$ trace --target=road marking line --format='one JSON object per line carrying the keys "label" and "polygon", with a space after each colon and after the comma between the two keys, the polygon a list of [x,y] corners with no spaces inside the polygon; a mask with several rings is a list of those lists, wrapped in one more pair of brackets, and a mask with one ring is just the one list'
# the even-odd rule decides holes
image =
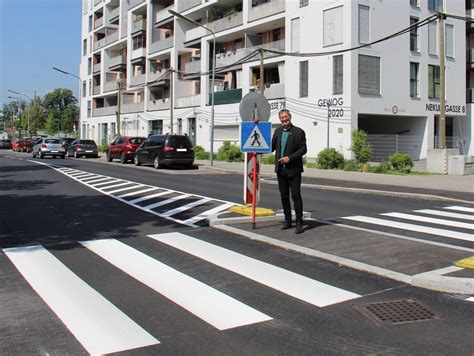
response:
{"label": "road marking line", "polygon": [[383,219],[362,216],[350,216],[342,218],[345,219],[367,223],[397,228],[400,229],[425,233],[462,240],[469,241],[474,241],[474,235],[471,234],[442,229],[428,227],[426,226],[397,222]]}
{"label": "road marking line", "polygon": [[184,195],[180,195],[169,199],[154,203],[144,207],[144,209],[149,210],[153,209],[157,207],[172,203],[179,200],[190,197],[192,195],[185,194]]}
{"label": "road marking line", "polygon": [[470,297],[466,299],[467,301],[474,302],[474,297]]}
{"label": "road marking line", "polygon": [[90,354],[105,354],[123,351],[157,344],[160,342],[147,332],[90,286],[82,280],[42,246],[33,246],[7,249],[3,250],[7,256],[36,292],[46,303]]}
{"label": "road marking line", "polygon": [[210,201],[212,199],[207,198],[203,198],[194,202],[192,202],[188,204],[169,211],[166,211],[168,212],[162,214],[163,217],[168,217],[182,212],[188,210],[192,208],[206,203]]}
{"label": "road marking line", "polygon": [[87,177],[92,178],[90,177],[94,177],[98,176],[92,173],[82,173],[81,175],[77,175],[73,177],[76,179],[85,178]]}
{"label": "road marking line", "polygon": [[225,294],[193,278],[172,268],[133,248],[114,239],[80,242],[86,247],[110,263],[144,284],[182,307],[219,330],[223,330],[270,320],[272,318]]}
{"label": "road marking line", "polygon": [[86,172],[82,171],[78,171],[70,174],[67,174],[71,177],[77,178],[79,176],[86,174]]}
{"label": "road marking line", "polygon": [[237,204],[229,203],[228,203],[216,207],[201,213],[198,215],[189,219],[185,220],[184,223],[189,224],[193,224],[201,220],[205,219],[209,216],[213,214],[215,214],[221,211],[225,210]]}
{"label": "road marking line", "polygon": [[[112,191],[108,191],[107,193],[112,194],[120,192],[125,191],[132,189],[134,189],[144,186],[140,184],[136,185],[130,187],[126,187],[118,189]],[[134,184],[132,183],[127,183],[130,184]]]}
{"label": "road marking line", "polygon": [[[119,179],[113,179],[111,180],[105,181],[105,182],[90,184],[90,182],[89,181],[89,185],[93,186],[95,188],[99,186],[105,185],[118,182],[123,182],[123,180]],[[109,177],[108,179],[110,179]]]}
{"label": "road marking line", "polygon": [[423,209],[421,210],[415,210],[414,212],[422,213],[441,216],[454,218],[466,220],[473,220],[474,222],[474,216],[470,215],[455,213],[450,212],[442,211],[427,209]]}
{"label": "road marking line", "polygon": [[447,209],[461,211],[465,212],[474,213],[474,208],[465,207],[461,206],[449,206],[451,207],[446,207],[443,209]]}
{"label": "road marking line", "polygon": [[122,199],[123,198],[131,196],[136,195],[147,192],[152,191],[157,189],[159,188],[153,187],[149,187],[149,188],[137,191],[124,194],[117,197],[118,198]]}
{"label": "road marking line", "polygon": [[[123,186],[127,185],[134,184],[134,183],[128,181],[122,182],[124,181],[120,181],[123,183],[120,183],[113,185],[100,188],[100,190],[114,188]],[[107,193],[110,193],[108,190]]]}
{"label": "road marking line", "polygon": [[94,183],[98,182],[113,179],[110,177],[102,177],[104,178],[99,178],[94,180],[83,182],[87,185],[93,186],[92,182],[93,183]]}
{"label": "road marking line", "polygon": [[164,195],[172,193],[172,191],[162,191],[157,193],[142,197],[130,201],[127,203],[134,204],[143,201],[147,200]]}
{"label": "road marking line", "polygon": [[422,216],[408,214],[400,213],[384,213],[380,215],[398,218],[410,220],[430,223],[449,226],[453,227],[457,227],[467,229],[474,229],[474,224],[470,223],[466,223],[455,221],[435,218],[431,218]]}
{"label": "road marking line", "polygon": [[304,276],[284,269],[200,240],[181,233],[167,233],[163,234],[147,235],[149,237],[214,264],[281,292],[316,306],[321,307],[349,300],[360,297],[360,295],[352,292],[329,285]]}

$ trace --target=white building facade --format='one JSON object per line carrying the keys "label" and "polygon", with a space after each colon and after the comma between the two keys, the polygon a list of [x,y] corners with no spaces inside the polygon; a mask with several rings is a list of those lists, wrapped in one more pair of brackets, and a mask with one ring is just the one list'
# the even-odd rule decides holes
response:
{"label": "white building facade", "polygon": [[[387,156],[396,151],[409,152],[414,160],[425,158],[427,150],[437,145],[440,88],[439,71],[438,22],[434,21],[404,34],[376,44],[366,45],[395,33],[433,15],[439,0],[286,1],[282,0],[83,0],[83,43],[80,76],[82,80],[81,105],[81,137],[93,139],[100,143],[109,143],[120,128],[120,134],[146,136],[151,133],[187,133],[195,144],[210,150],[211,113],[210,98],[213,36],[206,29],[171,15],[168,10],[173,10],[207,27],[215,33],[216,55],[214,134],[214,151],[226,140],[239,144],[239,104],[242,97],[256,89],[260,78],[260,60],[258,49],[272,50],[264,52],[264,93],[271,105],[271,121],[276,128],[279,124],[278,111],[285,107],[293,113],[293,123],[307,131],[308,157],[315,157],[324,147],[333,147],[350,159],[351,131],[358,128],[366,131],[373,146],[373,160],[387,160]],[[459,147],[462,154],[474,154],[472,117],[466,103],[466,23],[448,17],[445,30],[447,119],[446,124],[447,147]],[[444,12],[465,16],[465,2],[459,0],[446,2]]]}

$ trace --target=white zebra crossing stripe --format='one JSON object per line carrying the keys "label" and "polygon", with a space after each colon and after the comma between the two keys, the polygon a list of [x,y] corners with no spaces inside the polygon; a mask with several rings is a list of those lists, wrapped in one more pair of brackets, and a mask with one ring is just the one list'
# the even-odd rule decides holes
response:
{"label": "white zebra crossing stripe", "polygon": [[223,330],[270,320],[272,318],[230,297],[225,294],[174,269],[116,240],[108,239],[82,242],[83,245],[107,261],[131,276],[218,329]]}
{"label": "white zebra crossing stripe", "polygon": [[135,204],[139,202],[155,198],[156,197],[162,196],[165,195],[170,194],[173,192],[171,191],[162,191],[157,193],[142,197],[129,201],[130,204]]}
{"label": "white zebra crossing stripe", "polygon": [[117,197],[121,199],[127,197],[144,193],[155,190],[159,189],[155,187],[149,187],[149,188],[124,194]]}
{"label": "white zebra crossing stripe", "polygon": [[144,209],[149,210],[153,209],[157,207],[169,204],[182,199],[190,197],[190,195],[184,194],[183,195],[179,195],[175,197],[162,201],[154,203],[144,207]]}
{"label": "white zebra crossing stripe", "polygon": [[[90,184],[91,182],[88,183],[95,188],[97,188],[99,186],[106,186],[106,185],[118,182],[119,182],[123,181],[119,179],[112,179],[111,181],[109,177],[109,180],[104,182],[98,183]],[[111,185],[110,187],[112,187]]]}
{"label": "white zebra crossing stripe", "polygon": [[203,199],[198,200],[190,203],[186,205],[179,207],[175,209],[170,210],[162,214],[163,217],[167,217],[183,212],[192,208],[206,203],[210,201],[211,200],[207,198],[203,198]]}
{"label": "white zebra crossing stripe", "polygon": [[95,174],[89,173],[83,173],[82,171],[82,173],[78,175],[74,175],[75,180],[76,179],[88,177],[93,176],[95,176]]}
{"label": "white zebra crossing stripe", "polygon": [[367,223],[406,230],[420,232],[440,236],[457,239],[468,241],[474,241],[474,235],[472,234],[465,233],[454,231],[424,226],[399,222],[376,218],[361,216],[351,216],[342,218],[345,219]]}
{"label": "white zebra crossing stripe", "polygon": [[415,210],[414,212],[427,214],[440,216],[454,218],[466,220],[470,220],[474,221],[474,216],[470,215],[463,214],[450,212],[436,210],[426,209],[422,209],[420,210]]}
{"label": "white zebra crossing stripe", "polygon": [[407,214],[403,213],[384,213],[380,215],[398,218],[410,220],[415,221],[431,223],[440,225],[444,225],[453,227],[457,227],[467,229],[474,229],[474,224],[455,221],[442,219],[432,218],[416,215]]}
{"label": "white zebra crossing stripe", "polygon": [[183,251],[262,284],[296,298],[316,306],[321,307],[349,300],[360,297],[360,295],[352,292],[329,285],[281,268],[232,251],[180,233],[167,233],[163,234],[147,235],[151,238]]}
{"label": "white zebra crossing stripe", "polygon": [[461,206],[452,206],[448,207],[443,208],[445,209],[454,210],[459,211],[471,213],[474,213],[474,208],[465,207]]}
{"label": "white zebra crossing stripe", "polygon": [[123,351],[157,344],[160,342],[142,328],[115,306],[77,276],[48,251],[41,246],[29,246],[31,247],[12,248],[3,250],[7,256],[31,286],[53,311],[90,354],[105,354]]}
{"label": "white zebra crossing stripe", "polygon": [[231,203],[227,203],[216,207],[201,213],[198,215],[188,219],[189,220],[184,221],[184,223],[189,224],[193,224],[201,220],[205,219],[209,216],[216,213],[226,210],[235,205],[236,204]]}
{"label": "white zebra crossing stripe", "polygon": [[[125,182],[120,183],[105,187],[99,188],[102,189],[108,189],[112,188],[121,187],[127,185],[134,184],[132,183],[127,181]],[[109,193],[110,195],[110,192],[106,192]]]}
{"label": "white zebra crossing stripe", "polygon": [[[106,192],[109,194],[114,194],[120,192],[125,191],[142,187],[142,185],[133,185],[133,186],[121,188],[111,191]],[[133,184],[131,183],[126,183],[129,184]]]}
{"label": "white zebra crossing stripe", "polygon": [[92,183],[100,182],[103,181],[110,180],[113,178],[107,177],[102,177],[104,178],[100,178],[84,182],[88,185],[94,186],[93,185]]}
{"label": "white zebra crossing stripe", "polygon": [[93,176],[80,179],[79,181],[82,183],[86,184],[89,183],[89,182],[99,178],[103,178],[103,176],[101,175],[93,175]]}
{"label": "white zebra crossing stripe", "polygon": [[470,297],[466,299],[467,301],[474,302],[474,297]]}

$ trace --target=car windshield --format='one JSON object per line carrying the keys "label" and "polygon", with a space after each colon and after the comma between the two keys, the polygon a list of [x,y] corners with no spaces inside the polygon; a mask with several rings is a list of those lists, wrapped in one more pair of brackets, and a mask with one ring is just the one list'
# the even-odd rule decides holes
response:
{"label": "car windshield", "polygon": [[187,147],[192,147],[192,145],[188,137],[186,136],[172,136],[168,138],[168,145],[175,147],[184,147],[189,148]]}
{"label": "car windshield", "polygon": [[58,139],[44,139],[44,143],[49,144],[59,144],[60,142],[60,140]]}
{"label": "car windshield", "polygon": [[80,143],[82,144],[86,144],[95,145],[95,142],[92,140],[81,140]]}
{"label": "car windshield", "polygon": [[132,137],[134,138],[130,138],[129,140],[131,144],[141,144],[145,139],[146,138],[138,137]]}

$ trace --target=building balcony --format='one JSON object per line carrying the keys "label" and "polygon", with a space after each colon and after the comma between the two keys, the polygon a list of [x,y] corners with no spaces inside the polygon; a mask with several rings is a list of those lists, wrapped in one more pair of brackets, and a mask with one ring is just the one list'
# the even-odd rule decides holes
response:
{"label": "building balcony", "polygon": [[93,95],[96,95],[101,93],[100,86],[101,85],[97,85],[93,87]]}
{"label": "building balcony", "polygon": [[101,63],[97,63],[93,65],[93,73],[99,73],[101,70]]}
{"label": "building balcony", "polygon": [[109,106],[105,107],[97,108],[93,109],[92,114],[93,117],[103,116],[110,115],[115,115],[116,109],[118,107],[114,106]]}
{"label": "building balcony", "polygon": [[102,38],[102,39],[95,41],[93,46],[93,50],[95,51],[103,47],[104,45],[105,47],[106,42],[105,38]]}
{"label": "building balcony", "polygon": [[146,31],[146,19],[143,19],[132,23],[131,28],[131,34],[133,34],[140,31]]}
{"label": "building balcony", "polygon": [[259,19],[277,14],[286,11],[285,4],[285,0],[273,0],[268,2],[249,8],[249,13],[248,20],[249,22],[258,20]]}
{"label": "building balcony", "polygon": [[199,72],[201,71],[201,60],[195,60],[185,63],[184,67],[185,69],[185,73],[186,75]]}
{"label": "building balcony", "polygon": [[274,83],[264,89],[264,96],[268,99],[276,99],[285,98],[285,83]]}
{"label": "building balcony", "polygon": [[[243,24],[243,12],[239,12],[232,15],[224,17],[218,20],[217,20],[204,25],[215,33],[235,27],[239,26]],[[186,42],[201,38],[211,33],[205,29],[201,27],[197,27],[186,31],[185,41]]]}
{"label": "building balcony", "polygon": [[135,76],[131,76],[130,79],[130,84],[131,86],[135,86],[139,85],[144,84],[146,79],[146,75],[144,74],[140,74],[142,75]]}
{"label": "building balcony", "polygon": [[160,70],[152,71],[148,72],[148,77],[147,81],[150,82],[158,81],[159,80],[163,80],[168,78],[168,76],[167,76],[164,78],[162,78],[165,73],[167,69],[162,69],[164,70]]}
{"label": "building balcony", "polygon": [[101,4],[103,0],[94,0],[94,6],[96,6],[100,4],[100,2]]}
{"label": "building balcony", "polygon": [[[470,22],[466,22],[466,30],[469,32],[474,32],[474,23]],[[468,18],[472,18],[473,14],[474,16],[474,10],[472,9],[470,9],[466,11],[466,16],[467,14]]]}
{"label": "building balcony", "polygon": [[[242,89],[240,88],[238,89],[227,90],[216,92],[214,94],[214,104],[217,105],[234,103],[238,103],[241,101],[242,97]],[[211,93],[209,93],[209,100],[208,105],[211,105]]]}
{"label": "building balcony", "polygon": [[120,55],[109,59],[109,69],[112,70],[116,70],[126,65],[126,56],[124,55]]}
{"label": "building balcony", "polygon": [[155,53],[173,47],[174,43],[174,36],[170,36],[170,37],[154,42],[151,43],[149,49],[149,54]]}
{"label": "building balcony", "polygon": [[130,0],[130,2],[129,9],[146,2],[146,0]]}
{"label": "building balcony", "polygon": [[466,50],[466,58],[467,64],[466,68],[469,69],[474,69],[474,48],[471,48]]}
{"label": "building balcony", "polygon": [[170,109],[170,98],[164,98],[162,99],[158,99],[150,100],[149,99],[147,109],[148,107],[148,111],[159,110]]}
{"label": "building balcony", "polygon": [[95,51],[118,40],[119,34],[119,33],[120,32],[116,31],[114,32],[113,32],[109,35],[95,42],[93,47],[94,51]]}
{"label": "building balcony", "polygon": [[155,24],[157,24],[172,17],[172,15],[167,11],[170,10],[175,10],[175,4],[173,4],[167,7],[163,7],[156,10],[155,15]]}
{"label": "building balcony", "polygon": [[94,30],[102,26],[103,26],[104,22],[104,18],[102,15],[102,17],[95,19],[94,24]]}
{"label": "building balcony", "polygon": [[114,80],[114,81],[105,82],[104,85],[104,92],[115,91],[113,90],[118,90],[118,80]]}
{"label": "building balcony", "polygon": [[[250,47],[227,52],[223,53],[216,54],[216,67],[221,67],[233,64],[260,48],[276,50],[281,51],[285,51],[285,40],[276,41],[263,44],[260,46]],[[268,58],[272,57],[277,56],[277,54],[264,52],[264,58]],[[255,59],[259,59],[258,54],[255,54]]]}
{"label": "building balcony", "polygon": [[474,103],[474,88],[467,88],[467,92],[466,103],[470,104],[473,103]]}
{"label": "building balcony", "polygon": [[181,0],[180,2],[179,0],[179,5],[178,12],[183,12],[191,8],[202,4],[202,0]]}
{"label": "building balcony", "polygon": [[121,108],[121,113],[128,113],[139,112],[144,111],[144,102],[138,102],[136,103],[131,103],[123,104]]}
{"label": "building balcony", "polygon": [[110,23],[115,21],[119,18],[120,14],[120,7],[116,7],[107,14],[107,11],[106,14],[107,22]]}
{"label": "building balcony", "polygon": [[146,49],[145,47],[141,47],[141,48],[136,49],[132,51],[131,55],[131,59],[132,61],[139,58],[147,56],[146,55]]}
{"label": "building balcony", "polygon": [[192,107],[196,107],[201,105],[201,95],[199,94],[197,95],[189,96],[177,98],[176,101],[176,107],[179,108]]}

